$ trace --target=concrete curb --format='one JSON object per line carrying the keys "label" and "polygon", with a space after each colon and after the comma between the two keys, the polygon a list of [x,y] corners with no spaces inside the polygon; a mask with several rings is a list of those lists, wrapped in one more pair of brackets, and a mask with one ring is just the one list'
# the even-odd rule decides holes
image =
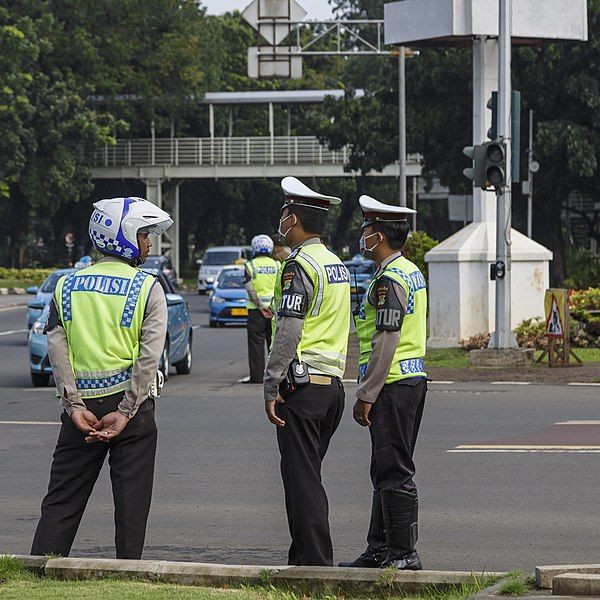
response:
{"label": "concrete curb", "polygon": [[552,581],[552,591],[553,595],[587,596],[600,596],[600,574],[566,573],[556,576]]}
{"label": "concrete curb", "polygon": [[[451,589],[471,581],[474,576],[472,572],[428,571],[404,571],[392,572],[385,570],[325,567],[255,566],[213,564],[146,560],[127,560],[84,558],[56,558],[13,555],[30,569],[42,574],[65,580],[93,580],[107,577],[129,579],[145,579],[153,581],[186,585],[213,586],[255,584],[270,584],[306,594],[338,593],[353,594],[392,592],[418,593],[428,588]],[[506,573],[485,573],[486,576],[502,576]]]}
{"label": "concrete curb", "polygon": [[536,567],[535,571],[536,583],[537,587],[543,589],[553,589],[553,580],[554,578],[567,573],[574,574],[600,574],[600,564],[589,564],[587,565],[562,565],[540,566]]}
{"label": "concrete curb", "polygon": [[1,288],[0,289],[0,295],[25,295],[26,293],[25,288],[9,288],[3,287]]}
{"label": "concrete curb", "polygon": [[481,590],[474,595],[470,596],[468,600],[484,600],[491,596],[497,596],[499,591],[503,584],[511,579],[508,577],[503,577],[492,585],[488,587]]}

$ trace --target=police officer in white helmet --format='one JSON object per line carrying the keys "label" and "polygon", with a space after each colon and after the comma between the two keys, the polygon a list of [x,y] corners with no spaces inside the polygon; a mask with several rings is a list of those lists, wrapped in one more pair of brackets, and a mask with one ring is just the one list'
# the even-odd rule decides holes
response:
{"label": "police officer in white helmet", "polygon": [[68,556],[89,497],[108,453],[115,513],[117,559],[141,559],[152,492],[157,432],[154,416],[154,398],[149,397],[149,391],[157,376],[157,366],[166,341],[167,307],[164,293],[156,278],[138,269],[148,255],[151,245],[149,234],[159,235],[173,223],[168,214],[146,200],[128,197],[96,201],[88,228],[93,246],[105,256],[96,264],[67,275],[58,282],[45,330],[48,335],[48,351],[57,391],[62,403],[61,427],[52,462],[48,492],[42,503],[41,514],[33,542],[31,555],[50,554]]}
{"label": "police officer in white helmet", "polygon": [[248,308],[247,333],[249,370],[250,374],[249,383],[262,383],[265,369],[265,352],[270,347],[272,330],[271,321],[273,314],[271,310],[271,302],[273,298],[279,267],[279,263],[272,256],[274,245],[273,240],[267,235],[256,235],[251,242],[251,246],[253,257],[245,265],[245,286],[247,293],[247,304]]}

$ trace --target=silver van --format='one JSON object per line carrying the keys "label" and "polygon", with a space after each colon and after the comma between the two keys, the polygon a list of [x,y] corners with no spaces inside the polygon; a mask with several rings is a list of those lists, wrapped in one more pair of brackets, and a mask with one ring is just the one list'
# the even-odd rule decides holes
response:
{"label": "silver van", "polygon": [[198,262],[200,268],[198,273],[197,288],[200,295],[212,290],[223,268],[229,265],[242,264],[251,258],[251,250],[250,246],[218,246],[207,249],[202,260]]}

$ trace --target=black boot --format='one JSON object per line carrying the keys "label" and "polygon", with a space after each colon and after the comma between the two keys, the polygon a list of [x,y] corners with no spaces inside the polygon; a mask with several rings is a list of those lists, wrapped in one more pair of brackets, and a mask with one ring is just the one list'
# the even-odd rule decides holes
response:
{"label": "black boot", "polygon": [[384,523],[388,547],[388,555],[381,563],[380,568],[392,567],[403,570],[422,570],[421,559],[415,549],[418,536],[418,500],[416,492],[410,492],[398,489],[389,488],[381,490],[381,497]]}
{"label": "black boot", "polygon": [[342,562],[337,566],[344,567],[367,568],[379,568],[383,559],[387,556],[388,549],[385,535],[383,517],[381,499],[379,490],[374,490],[373,495],[371,516],[369,529],[367,537],[368,547],[359,557],[352,562]]}

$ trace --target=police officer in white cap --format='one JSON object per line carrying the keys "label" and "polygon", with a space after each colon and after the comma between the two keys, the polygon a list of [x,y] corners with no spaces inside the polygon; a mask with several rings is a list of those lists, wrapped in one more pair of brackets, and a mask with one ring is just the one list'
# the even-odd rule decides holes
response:
{"label": "police officer in white cap", "polygon": [[426,328],[427,296],[425,279],[417,266],[401,255],[409,230],[407,215],[416,211],[402,207],[386,205],[364,194],[359,201],[364,216],[360,246],[361,254],[376,261],[377,269],[366,293],[355,321],[360,344],[359,381],[353,415],[358,424],[369,427],[372,449],[370,473],[374,490],[370,523],[367,539],[368,546],[364,553],[351,563],[341,563],[340,566],[383,568],[390,567],[409,570],[422,570],[421,560],[415,548],[418,532],[417,491],[413,478],[415,471],[413,454],[421,420],[427,388],[423,359],[426,351]]}
{"label": "police officer in white cap", "polygon": [[320,239],[325,227],[330,205],[341,203],[339,198],[317,193],[293,177],[285,177],[281,184],[285,197],[278,231],[293,250],[283,265],[275,290],[276,330],[264,382],[264,396],[268,418],[276,426],[289,527],[292,540],[288,555],[288,564],[332,566],[333,553],[328,520],[328,500],[321,481],[321,465],[330,441],[338,426],[344,410],[344,391],[341,380],[345,369],[350,313],[350,291],[348,271],[339,258],[325,247]]}

